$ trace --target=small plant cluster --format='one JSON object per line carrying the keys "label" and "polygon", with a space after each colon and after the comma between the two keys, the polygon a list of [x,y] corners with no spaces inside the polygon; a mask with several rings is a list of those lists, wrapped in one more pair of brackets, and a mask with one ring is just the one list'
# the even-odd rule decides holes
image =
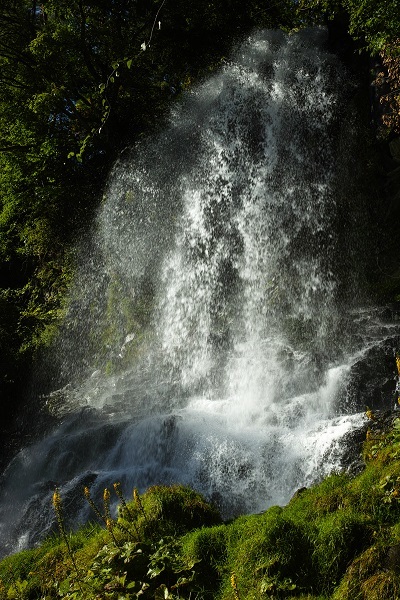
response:
{"label": "small plant cluster", "polygon": [[[133,599],[242,600],[396,600],[400,597],[400,419],[392,419],[392,428],[384,430],[379,423],[380,415],[375,413],[364,447],[365,469],[359,475],[333,474],[318,485],[298,492],[285,507],[273,506],[261,514],[240,516],[224,524],[215,508],[206,502],[200,494],[184,486],[152,486],[141,496],[136,489],[131,500],[126,501],[117,482],[112,490],[105,489],[101,503],[94,500],[89,489],[84,488],[84,495],[100,523],[87,525],[74,533],[66,531],[63,502],[57,489],[52,497],[59,527],[59,535],[48,539],[40,547],[10,556],[0,561],[0,600],[129,600]],[[110,506],[112,494],[116,494],[119,504],[117,515],[113,516]]]}
{"label": "small plant cluster", "polygon": [[[117,519],[112,518],[110,505],[111,493],[108,488],[104,489],[102,510],[95,504],[88,487],[84,487],[84,496],[99,520],[102,521],[109,536],[109,541],[101,547],[94,557],[88,569],[81,570],[78,566],[65,529],[60,495],[56,489],[53,498],[53,504],[57,517],[61,537],[64,541],[73,569],[67,578],[60,582],[54,582],[58,597],[74,600],[85,598],[108,598],[117,600],[143,598],[175,599],[192,597],[195,561],[181,559],[179,541],[168,533],[175,532],[175,527],[169,531],[168,519],[163,523],[162,532],[155,518],[156,510],[146,510],[137,489],[133,490],[133,502],[128,504],[123,495],[120,483],[112,485],[120,502]],[[213,512],[194,492],[181,487],[171,491],[176,499],[185,497],[185,501],[192,512],[192,516],[197,509]],[[163,512],[167,507],[166,497],[169,491],[155,488],[149,493],[157,495],[159,500],[164,493]],[[220,519],[216,513],[213,517]]]}
{"label": "small plant cluster", "polygon": [[387,460],[390,460],[400,458],[400,418],[394,419],[392,428],[389,432],[382,430],[375,432],[369,428],[366,435],[366,443],[364,447],[364,458],[367,460],[372,460],[379,456],[382,461],[384,450],[387,449]]}
{"label": "small plant cluster", "polygon": [[[128,600],[140,598],[174,599],[199,597],[196,592],[195,569],[196,560],[181,557],[179,535],[204,523],[210,525],[221,522],[218,511],[206,503],[199,494],[182,486],[154,486],[142,498],[135,489],[132,501],[126,502],[119,482],[112,487],[120,502],[117,517],[113,518],[110,506],[111,492],[107,487],[103,494],[103,505],[99,507],[93,499],[89,488],[85,487],[83,493],[97,518],[103,526],[93,524],[74,533],[66,531],[63,502],[58,489],[54,492],[52,501],[59,528],[59,535],[48,540],[39,548],[27,551],[3,560],[0,567],[0,600],[13,599],[20,600],[33,599],[48,600],[58,598],[73,600],[90,600],[95,599]],[[174,522],[173,514],[180,522]]]}

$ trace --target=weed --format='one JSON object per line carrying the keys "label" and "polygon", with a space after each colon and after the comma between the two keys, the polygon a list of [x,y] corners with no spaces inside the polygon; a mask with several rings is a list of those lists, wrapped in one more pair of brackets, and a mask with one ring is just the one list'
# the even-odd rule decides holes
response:
{"label": "weed", "polygon": [[57,488],[56,488],[53,494],[53,505],[58,523],[61,536],[65,542],[67,549],[69,555],[73,565],[76,574],[77,580],[77,585],[83,596],[83,591],[80,585],[80,574],[76,563],[75,558],[70,545],[68,535],[65,529],[65,525],[64,521],[63,512],[62,502],[60,494]]}

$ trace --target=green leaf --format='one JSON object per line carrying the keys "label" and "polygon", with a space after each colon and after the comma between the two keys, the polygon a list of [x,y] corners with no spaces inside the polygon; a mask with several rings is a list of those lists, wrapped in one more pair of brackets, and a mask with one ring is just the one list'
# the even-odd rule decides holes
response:
{"label": "green leaf", "polygon": [[155,597],[154,595],[155,600],[165,600],[169,598],[170,598],[169,590],[165,584],[162,584],[160,587],[155,590]]}
{"label": "green leaf", "polygon": [[63,595],[67,594],[70,590],[70,579],[68,578],[66,579],[60,583],[59,588],[59,592],[62,596]]}

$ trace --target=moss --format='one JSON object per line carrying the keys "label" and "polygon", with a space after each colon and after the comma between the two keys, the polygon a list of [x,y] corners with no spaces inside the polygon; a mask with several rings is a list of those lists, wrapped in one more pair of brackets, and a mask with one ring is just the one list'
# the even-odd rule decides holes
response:
{"label": "moss", "polygon": [[190,488],[182,485],[164,486],[151,486],[140,498],[136,492],[134,501],[127,504],[127,508],[120,511],[122,521],[127,519],[134,522],[138,531],[145,540],[159,536],[179,536],[197,528],[221,523],[221,518],[217,509],[205,501],[204,497]]}
{"label": "moss", "polygon": [[240,597],[248,599],[259,598],[266,594],[272,594],[271,597],[289,597],[295,589],[297,593],[310,587],[312,575],[311,555],[312,551],[306,527],[296,523],[285,515],[284,510],[278,507],[273,507],[265,513],[248,517],[242,517],[227,526],[227,541],[226,560],[224,567],[225,576],[221,598],[231,598],[232,592],[230,580],[227,574],[235,572]]}
{"label": "moss", "polygon": [[398,600],[400,593],[400,578],[391,573],[383,572],[385,573],[377,573],[362,583],[362,590],[365,600],[380,600],[384,598],[387,600]]}
{"label": "moss", "polygon": [[322,588],[331,591],[338,584],[346,570],[348,564],[365,549],[372,539],[372,532],[370,524],[366,521],[364,516],[357,513],[352,509],[339,510],[321,520],[318,525],[318,532],[315,538],[313,556],[315,567],[319,577]]}
{"label": "moss", "polygon": [[194,531],[186,535],[183,541],[183,552],[185,556],[197,561],[202,561],[212,566],[224,562],[227,556],[227,528],[224,524],[210,528],[205,527]]}
{"label": "moss", "polygon": [[210,528],[202,528],[188,534],[182,539],[182,555],[185,561],[190,561],[196,564],[196,578],[202,588],[202,592],[205,597],[215,598],[217,592],[221,584],[224,571],[224,567],[227,557],[227,528],[224,524]]}
{"label": "moss", "polygon": [[153,486],[140,496],[135,491],[133,501],[125,502],[117,484],[115,490],[121,501],[118,520],[105,530],[91,525],[68,536],[68,547],[64,538],[52,537],[39,548],[14,555],[0,562],[0,600],[11,598],[27,599],[84,598],[135,598],[139,593],[144,598],[165,597],[204,600],[281,600],[393,600],[400,597],[400,496],[400,461],[397,450],[398,434],[396,428],[381,435],[378,450],[369,460],[364,471],[356,477],[334,474],[319,484],[298,494],[284,507],[272,507],[263,514],[242,516],[226,523],[222,522],[217,510],[198,493],[185,486]]}
{"label": "moss", "polygon": [[350,565],[342,581],[333,594],[332,600],[355,600],[364,598],[362,584],[370,579],[381,567],[383,553],[382,548],[372,545],[355,560]]}
{"label": "moss", "polygon": [[348,493],[349,476],[345,473],[341,474],[333,474],[329,476],[318,485],[312,488],[304,490],[301,494],[296,495],[285,509],[295,521],[313,523],[319,518],[336,511],[344,506]]}

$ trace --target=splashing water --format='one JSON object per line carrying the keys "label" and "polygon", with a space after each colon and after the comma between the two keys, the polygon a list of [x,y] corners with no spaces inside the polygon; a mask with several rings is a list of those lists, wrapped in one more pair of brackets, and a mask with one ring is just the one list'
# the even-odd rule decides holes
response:
{"label": "splashing water", "polygon": [[131,156],[119,162],[112,173],[81,273],[71,296],[69,313],[56,351],[66,387],[57,394],[62,397],[62,424],[41,442],[22,451],[7,469],[1,511],[2,536],[7,550],[36,542],[52,525],[50,494],[56,483],[61,488],[72,523],[87,517],[81,494],[82,485],[92,485],[93,493],[119,480],[127,492],[156,483],[188,483],[219,504],[224,515],[263,510],[273,503],[285,503],[298,487],[310,484],[339,465],[334,444],[364,419],[349,398],[350,372],[363,355],[390,335],[389,328],[355,310],[362,300],[362,220],[357,217],[357,196],[345,182],[353,177],[350,155],[354,145],[354,127],[346,118],[346,75],[335,57],[324,50],[324,30],[307,30],[289,37],[281,32],[259,32],[247,40],[221,72],[195,90],[175,108],[168,130],[135,148]]}

